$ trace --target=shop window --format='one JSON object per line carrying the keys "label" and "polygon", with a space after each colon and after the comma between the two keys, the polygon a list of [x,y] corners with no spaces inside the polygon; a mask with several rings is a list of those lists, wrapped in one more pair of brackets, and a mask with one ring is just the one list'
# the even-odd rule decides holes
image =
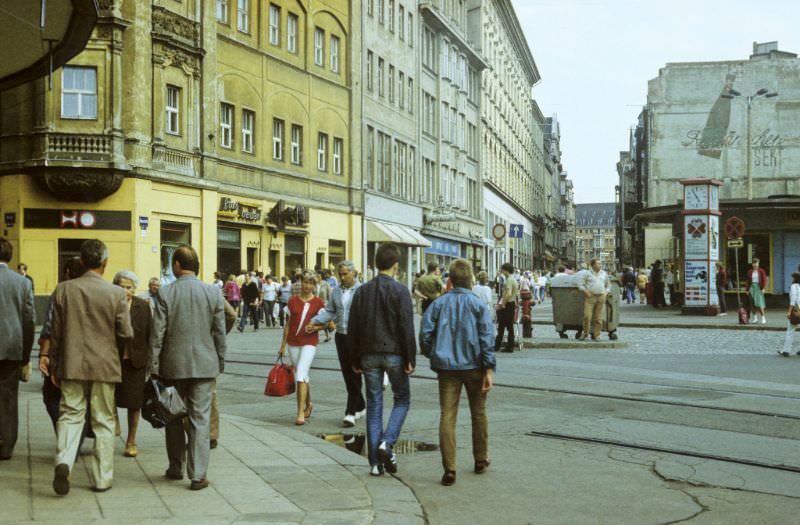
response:
{"label": "shop window", "polygon": [[[745,234],[743,238],[744,244],[743,248],[738,249],[738,279],[742,291],[746,291],[750,286],[746,281],[747,273],[752,267],[751,263],[754,257],[760,260],[760,267],[767,273],[767,286],[766,291],[770,291],[774,288],[772,280],[771,237],[769,233],[754,233],[752,234]],[[729,247],[725,261],[726,270],[729,277],[729,288],[735,290],[737,283],[737,262],[735,249]]]}
{"label": "shop window", "polygon": [[294,235],[286,235],[284,242],[285,255],[284,268],[284,272],[288,275],[292,275],[297,268],[305,268],[305,237]]}
{"label": "shop window", "polygon": [[175,251],[178,247],[184,244],[191,245],[191,225],[184,223],[161,221],[160,234],[161,255],[160,268],[160,278],[163,286],[172,282],[176,279],[172,270],[172,258]]}
{"label": "shop window", "polygon": [[346,241],[338,240],[329,240],[328,247],[329,264],[335,267],[338,263],[343,262],[346,258]]}
{"label": "shop window", "polygon": [[232,274],[237,275],[242,268],[241,263],[241,230],[233,228],[223,228],[219,227],[217,231],[217,269],[225,276]]}

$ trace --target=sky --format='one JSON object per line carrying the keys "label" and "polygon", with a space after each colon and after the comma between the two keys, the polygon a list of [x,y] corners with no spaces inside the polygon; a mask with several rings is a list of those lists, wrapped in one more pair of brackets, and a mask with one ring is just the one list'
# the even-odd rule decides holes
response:
{"label": "sky", "polygon": [[648,80],[658,76],[659,69],[669,62],[746,60],[752,52],[752,42],[779,41],[779,50],[800,53],[800,0],[511,0],[542,78],[532,91],[545,117],[556,115],[561,127],[562,164],[574,182],[576,203],[612,202],[617,181],[616,165],[620,152],[629,149],[629,131],[646,101]]}

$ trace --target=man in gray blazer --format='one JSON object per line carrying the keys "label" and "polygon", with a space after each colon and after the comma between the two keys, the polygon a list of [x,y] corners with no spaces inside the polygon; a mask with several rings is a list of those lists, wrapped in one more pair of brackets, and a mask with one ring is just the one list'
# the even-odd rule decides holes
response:
{"label": "man in gray blazer", "polygon": [[[177,281],[160,288],[154,315],[154,324],[152,344],[153,354],[152,372],[177,389],[187,407],[189,426],[185,432],[181,419],[166,426],[166,443],[169,465],[165,475],[168,479],[182,479],[184,463],[193,491],[208,487],[207,472],[210,450],[210,420],[212,389],[216,377],[224,370],[225,340],[225,327],[224,300],[219,288],[202,282],[197,277],[199,262],[197,254],[191,246],[183,245],[174,252],[172,269]],[[188,433],[188,463],[186,459],[186,437]]]}
{"label": "man in gray blazer", "polygon": [[10,459],[17,440],[18,426],[18,392],[21,375],[21,368],[28,363],[34,339],[34,313],[32,288],[29,280],[10,269],[8,265],[12,257],[13,249],[11,244],[5,237],[0,237],[0,460]]}

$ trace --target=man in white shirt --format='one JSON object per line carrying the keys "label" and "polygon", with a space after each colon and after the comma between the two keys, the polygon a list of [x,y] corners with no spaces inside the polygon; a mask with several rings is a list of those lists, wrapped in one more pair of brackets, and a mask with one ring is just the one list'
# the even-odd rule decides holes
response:
{"label": "man in white shirt", "polygon": [[579,340],[585,340],[589,331],[590,323],[592,328],[591,339],[594,341],[598,340],[602,326],[602,320],[605,314],[605,299],[610,290],[610,282],[605,271],[602,270],[600,260],[595,258],[590,261],[590,270],[582,271],[578,280],[578,288],[585,294],[582,333]]}

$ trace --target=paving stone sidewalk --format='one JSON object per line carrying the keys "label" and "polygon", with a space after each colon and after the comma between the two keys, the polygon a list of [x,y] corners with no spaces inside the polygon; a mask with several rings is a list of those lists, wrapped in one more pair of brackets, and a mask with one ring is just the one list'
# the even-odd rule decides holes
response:
{"label": "paving stone sidewalk", "polygon": [[[370,478],[366,459],[316,437],[288,427],[222,415],[219,448],[212,450],[209,471],[210,488],[199,491],[189,491],[187,481],[170,481],[163,478],[167,464],[163,430],[156,430],[143,420],[137,437],[139,456],[135,459],[122,456],[124,442],[120,438],[115,453],[113,490],[99,494],[91,491],[88,471],[93,442],[90,438],[83,445],[81,456],[73,469],[70,493],[64,497],[56,496],[52,489],[55,436],[37,389],[41,382],[22,384],[20,395],[20,434],[13,459],[0,463],[0,523],[86,523],[96,521],[145,524],[168,523],[212,524],[242,522],[252,523],[355,524],[425,524],[424,511],[413,493],[400,479],[389,476]],[[123,436],[126,430],[122,410]]]}

